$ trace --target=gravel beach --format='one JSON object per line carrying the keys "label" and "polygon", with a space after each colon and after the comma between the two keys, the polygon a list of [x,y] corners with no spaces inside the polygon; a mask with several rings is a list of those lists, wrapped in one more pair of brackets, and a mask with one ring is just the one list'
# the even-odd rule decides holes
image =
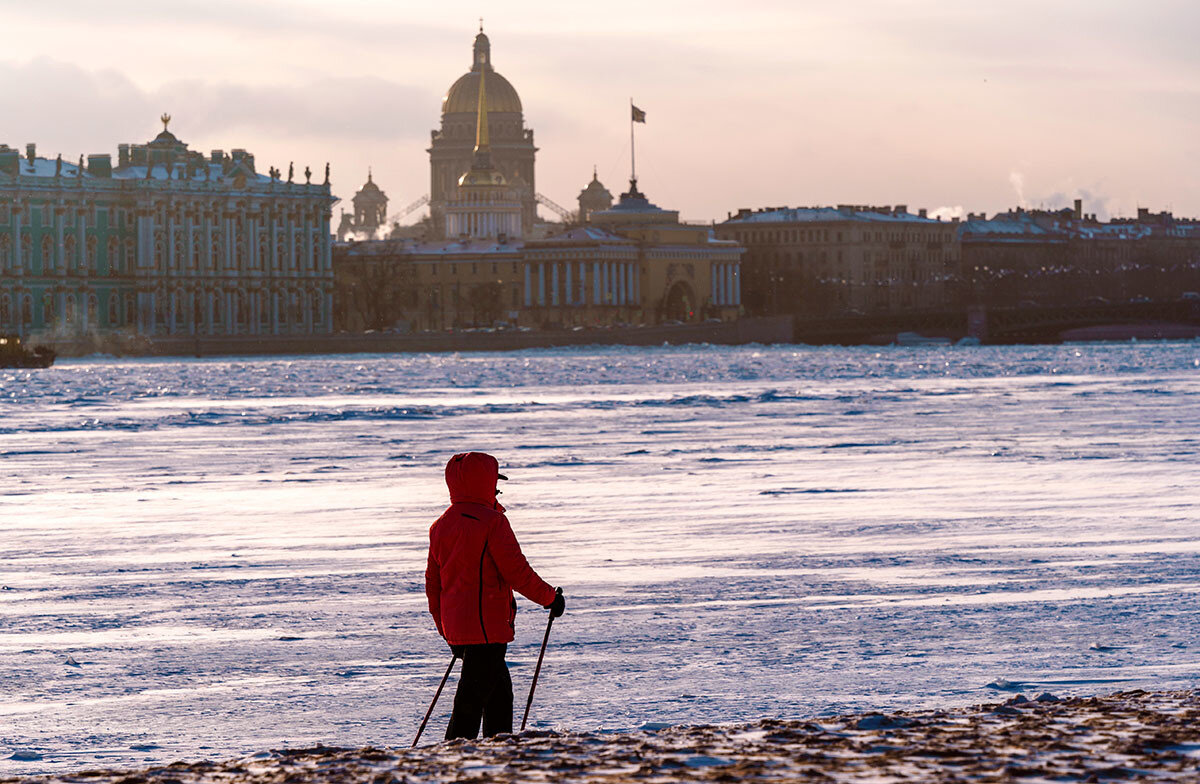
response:
{"label": "gravel beach", "polygon": [[628,782],[712,781],[927,782],[1200,781],[1200,693],[1188,691],[1150,693],[1138,690],[1103,696],[1061,700],[1049,694],[1015,696],[1007,701],[957,710],[854,714],[812,722],[771,720],[724,726],[677,726],[622,734],[534,732],[479,741],[445,741],[416,749],[380,748],[345,749],[328,747],[276,750],[229,761],[180,763],[143,770],[84,771],[67,775],[0,779],[5,782],[111,782],[118,784],[217,782],[375,782]]}

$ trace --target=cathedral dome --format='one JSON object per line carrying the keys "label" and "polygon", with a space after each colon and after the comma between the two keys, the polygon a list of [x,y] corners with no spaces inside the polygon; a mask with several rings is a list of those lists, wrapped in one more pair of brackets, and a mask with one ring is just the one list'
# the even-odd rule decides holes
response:
{"label": "cathedral dome", "polygon": [[454,113],[475,113],[478,103],[480,73],[484,70],[488,72],[485,85],[486,101],[489,112],[506,112],[519,113],[523,110],[516,90],[507,79],[493,69],[490,60],[490,42],[485,34],[480,32],[475,39],[472,69],[454,82],[444,97],[442,107],[443,115]]}

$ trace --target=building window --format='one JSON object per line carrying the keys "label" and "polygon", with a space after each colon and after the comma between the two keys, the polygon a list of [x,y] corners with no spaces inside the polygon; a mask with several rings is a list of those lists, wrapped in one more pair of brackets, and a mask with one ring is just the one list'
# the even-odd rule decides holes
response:
{"label": "building window", "polygon": [[76,254],[76,240],[74,235],[67,235],[64,240],[64,268],[66,272],[78,271],[79,267],[79,263]]}
{"label": "building window", "polygon": [[54,271],[55,267],[53,255],[53,241],[51,236],[44,235],[41,244],[41,259],[43,272],[46,273]]}
{"label": "building window", "polygon": [[119,296],[115,293],[108,294],[108,320],[109,326],[119,326]]}
{"label": "building window", "polygon": [[116,237],[111,237],[107,244],[107,270],[109,275],[116,275],[118,271],[119,242]]}

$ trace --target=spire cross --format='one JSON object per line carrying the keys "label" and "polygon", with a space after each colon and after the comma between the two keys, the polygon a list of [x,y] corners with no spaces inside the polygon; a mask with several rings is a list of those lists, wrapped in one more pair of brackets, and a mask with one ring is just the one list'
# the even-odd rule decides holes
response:
{"label": "spire cross", "polygon": [[483,19],[481,16],[479,19],[479,32],[483,34]]}

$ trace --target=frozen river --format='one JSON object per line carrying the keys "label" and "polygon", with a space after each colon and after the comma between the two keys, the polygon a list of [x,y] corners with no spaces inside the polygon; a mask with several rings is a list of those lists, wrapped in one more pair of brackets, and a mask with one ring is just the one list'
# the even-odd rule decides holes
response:
{"label": "frozen river", "polygon": [[[209,360],[67,360],[46,371],[0,371],[0,774],[235,756],[290,744],[407,744],[450,657],[427,616],[422,589],[428,526],[446,505],[442,465],[455,451],[490,450],[511,477],[502,499],[531,563],[550,583],[565,586],[569,612],[555,624],[531,724],[587,730],[978,703],[1016,689],[1070,694],[1200,686],[1200,343],[1042,347],[902,348],[717,347],[539,350],[513,353]],[[517,641],[509,648],[517,702],[523,705],[547,614],[521,599]],[[451,703],[445,696],[426,737],[440,738]]]}

